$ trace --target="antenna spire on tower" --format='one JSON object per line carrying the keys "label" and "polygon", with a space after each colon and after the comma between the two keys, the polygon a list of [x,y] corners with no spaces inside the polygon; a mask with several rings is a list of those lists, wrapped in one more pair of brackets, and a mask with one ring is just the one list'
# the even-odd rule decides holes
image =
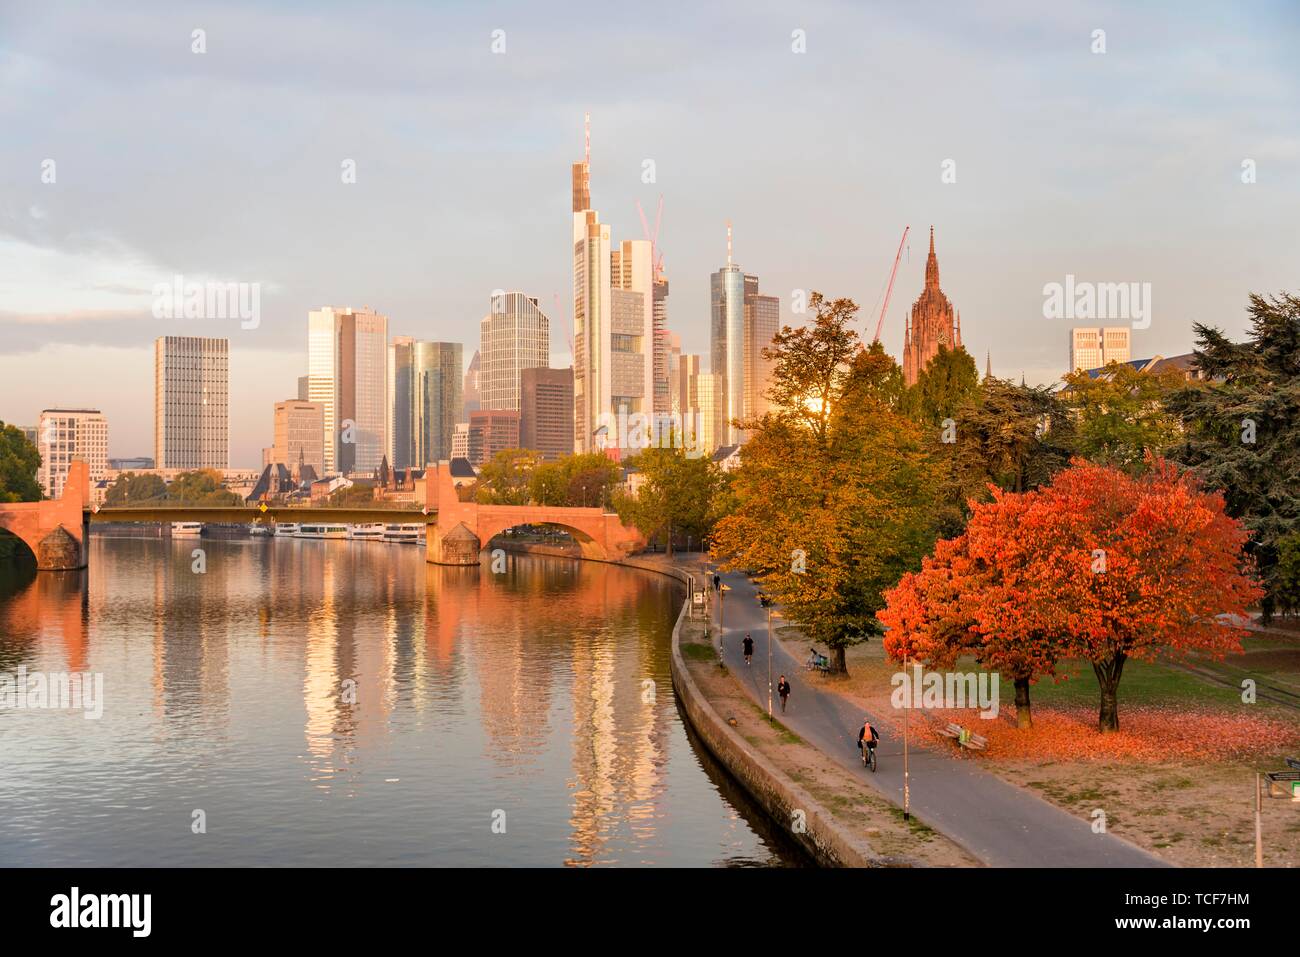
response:
{"label": "antenna spire on tower", "polygon": [[731,222],[728,220],[726,224],[727,228],[727,264],[729,268],[732,264],[733,256],[732,229]]}

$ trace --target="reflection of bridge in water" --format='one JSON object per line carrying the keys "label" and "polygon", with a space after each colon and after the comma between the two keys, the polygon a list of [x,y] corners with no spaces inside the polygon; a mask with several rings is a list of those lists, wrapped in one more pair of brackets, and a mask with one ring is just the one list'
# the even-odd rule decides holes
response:
{"label": "reflection of bridge in water", "polygon": [[89,471],[86,462],[71,462],[61,499],[0,505],[0,527],[24,541],[36,557],[39,570],[74,570],[86,567],[87,541],[90,523],[163,523],[182,521],[218,524],[266,524],[277,522],[359,524],[380,522],[426,524],[427,561],[440,564],[476,565],[483,545],[508,528],[524,525],[543,525],[565,529],[579,545],[584,559],[617,562],[644,546],[644,537],[634,528],[624,525],[617,515],[599,508],[485,505],[459,501],[446,461],[432,466],[426,471],[426,501],[422,509],[248,506],[115,506],[89,510]]}

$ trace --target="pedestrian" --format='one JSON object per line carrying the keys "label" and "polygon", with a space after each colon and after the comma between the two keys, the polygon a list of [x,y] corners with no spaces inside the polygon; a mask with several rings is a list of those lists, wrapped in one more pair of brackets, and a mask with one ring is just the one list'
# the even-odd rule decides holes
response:
{"label": "pedestrian", "polygon": [[777,688],[781,703],[781,709],[783,713],[786,711],[787,700],[791,691],[791,687],[784,674],[780,676]]}
{"label": "pedestrian", "polygon": [[743,648],[746,665],[750,665],[753,652],[753,640],[749,633],[746,634],[743,640]]}
{"label": "pedestrian", "polygon": [[713,584],[716,591],[720,591],[720,583],[721,585],[720,575],[714,572],[713,579]]}

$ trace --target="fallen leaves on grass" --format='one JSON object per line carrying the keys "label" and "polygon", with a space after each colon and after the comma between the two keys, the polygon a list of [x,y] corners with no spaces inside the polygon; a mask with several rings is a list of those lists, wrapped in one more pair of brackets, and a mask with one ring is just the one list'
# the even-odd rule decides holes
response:
{"label": "fallen leaves on grass", "polygon": [[926,711],[922,733],[941,746],[970,757],[977,753],[956,748],[952,740],[936,733],[951,721],[987,738],[987,749],[977,754],[993,758],[1013,760],[1026,759],[1159,762],[1173,760],[1223,760],[1265,754],[1300,745],[1300,726],[1269,717],[1209,710],[1191,710],[1152,706],[1131,706],[1120,710],[1120,731],[1102,735],[1097,729],[1096,709],[1036,707],[1033,712],[1034,727],[1022,731],[1015,726],[1014,708],[992,720],[972,719],[972,711]]}

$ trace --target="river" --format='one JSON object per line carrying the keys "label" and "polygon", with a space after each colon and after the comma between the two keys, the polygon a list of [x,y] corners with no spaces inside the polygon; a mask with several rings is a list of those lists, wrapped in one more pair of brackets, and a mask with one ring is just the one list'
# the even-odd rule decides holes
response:
{"label": "river", "polygon": [[36,573],[28,563],[0,562],[0,673],[103,675],[103,717],[72,710],[0,708],[0,864],[31,866],[242,866],[569,865],[778,866],[804,863],[687,733],[671,686],[668,640],[681,598],[674,582],[652,573],[564,559],[510,556],[505,572],[429,565],[416,546],[349,541],[91,537],[87,573]]}

